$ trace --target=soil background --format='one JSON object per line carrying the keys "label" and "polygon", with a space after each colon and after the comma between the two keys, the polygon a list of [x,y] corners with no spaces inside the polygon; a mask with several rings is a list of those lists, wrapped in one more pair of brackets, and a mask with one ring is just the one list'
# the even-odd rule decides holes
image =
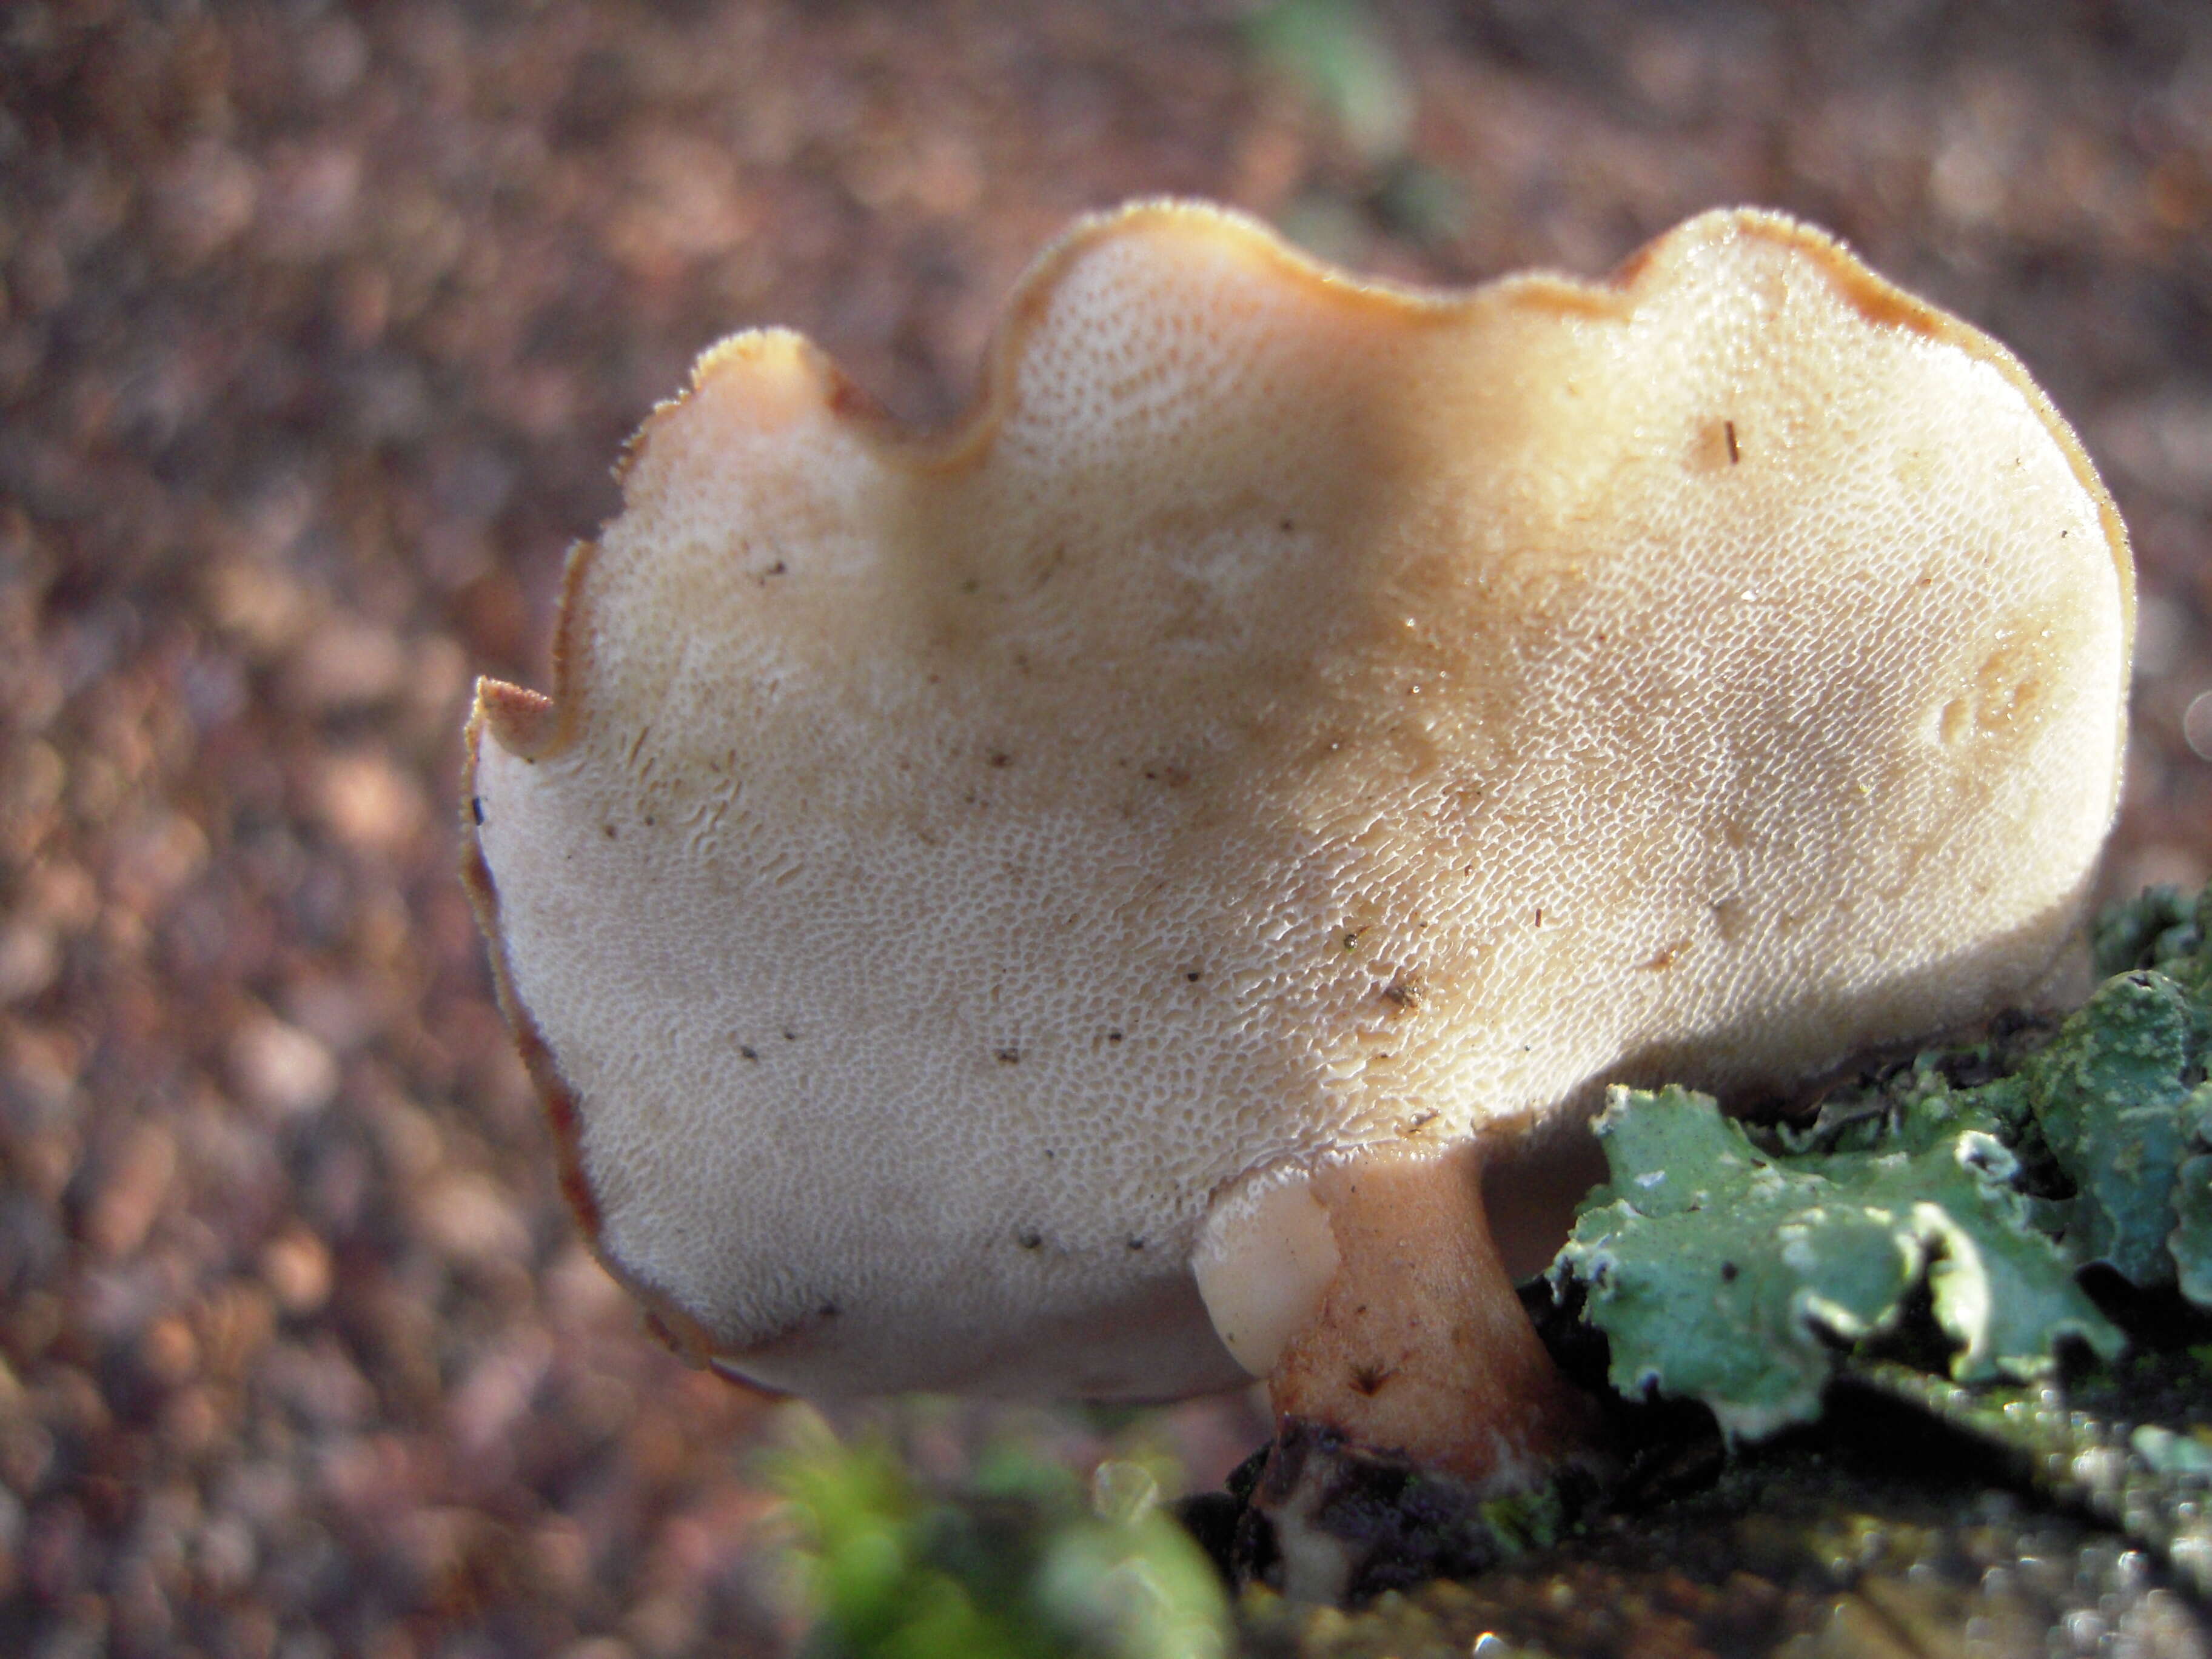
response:
{"label": "soil background", "polygon": [[[1456,283],[1538,263],[1595,275],[1689,212],[1745,201],[1790,210],[1840,232],[1881,270],[2008,341],[2083,434],[2131,525],[2142,583],[2133,751],[2107,890],[2212,875],[2212,8],[2087,0],[2010,4],[1234,3],[1045,0],[1023,4],[152,3],[0,6],[0,1651],[28,1655],[524,1656],[633,1659],[789,1650],[752,1446],[772,1407],[667,1358],[576,1243],[456,875],[458,733],[475,673],[539,684],[562,558],[617,505],[609,468],[627,434],[721,333],[771,321],[808,331],[900,415],[934,425],[963,406],[1000,295],[1069,216],[1139,194],[1198,193],[1243,206],[1364,270]],[[1141,1425],[1208,1485],[1261,1434],[1249,1401],[1191,1405]],[[917,1457],[956,1466],[981,1419],[940,1406],[899,1419]],[[1129,1419],[1028,1413],[1018,1431],[1080,1458]]]}

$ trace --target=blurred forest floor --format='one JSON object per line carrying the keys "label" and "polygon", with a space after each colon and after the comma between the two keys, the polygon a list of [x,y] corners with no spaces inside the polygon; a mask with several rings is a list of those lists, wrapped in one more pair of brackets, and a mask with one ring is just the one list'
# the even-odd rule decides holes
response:
{"label": "blurred forest floor", "polygon": [[[963,406],[1000,295],[1070,215],[1133,195],[1186,191],[1238,204],[1362,269],[1455,283],[1536,263],[1597,274],[1680,216],[1718,203],[1778,205],[1838,230],[1879,268],[2010,342],[2081,431],[2133,527],[2142,583],[2134,750],[2107,887],[2212,876],[2212,8],[2094,0],[2006,4],[1322,3],[684,4],[14,2],[0,9],[0,1650],[28,1655],[477,1656],[626,1659],[787,1649],[746,1448],[769,1407],[665,1357],[575,1241],[455,872],[457,732],[477,672],[538,684],[562,556],[617,506],[609,467],[626,435],[719,334],[758,322],[803,328],[902,415],[940,423]],[[1024,1431],[1080,1459],[1109,1432],[1152,1434],[1209,1485],[1262,1432],[1248,1401],[1187,1406],[1147,1424],[1029,1413]],[[957,1465],[975,1416],[943,1407],[902,1419],[917,1455]]]}

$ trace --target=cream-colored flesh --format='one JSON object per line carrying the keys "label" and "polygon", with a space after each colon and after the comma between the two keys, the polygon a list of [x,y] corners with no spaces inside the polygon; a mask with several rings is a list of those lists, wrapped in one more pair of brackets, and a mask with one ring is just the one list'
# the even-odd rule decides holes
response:
{"label": "cream-colored flesh", "polygon": [[1327,1208],[1315,1196],[1310,1172],[1294,1170],[1244,1185],[1211,1206],[1191,1261],[1194,1278],[1216,1334],[1244,1370],[1255,1376],[1267,1376],[1292,1339],[1313,1320],[1342,1261]]}

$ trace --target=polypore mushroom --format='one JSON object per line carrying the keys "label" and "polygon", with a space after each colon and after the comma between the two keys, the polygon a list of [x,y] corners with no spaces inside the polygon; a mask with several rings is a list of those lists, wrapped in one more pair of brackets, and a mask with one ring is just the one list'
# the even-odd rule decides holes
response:
{"label": "polypore mushroom", "polygon": [[828,1394],[919,1389],[1163,1400],[1272,1374],[1277,1409],[1496,1488],[1568,1450],[1584,1421],[1520,1312],[1482,1199],[1501,1215],[1614,1081],[1678,1080],[1725,1092],[1784,1088],[1869,1048],[1957,1026],[2039,994],[2069,937],[2115,801],[2133,599],[2124,531],[2075,437],[2002,348],[1886,283],[1817,232],[1757,212],[1696,218],[1597,284],[1532,275],[1446,295],[1354,281],[1220,210],[1154,203],[1081,223],[1019,287],[974,414],[941,437],[899,430],[797,336],[754,331],[720,344],[641,434],[625,471],[626,510],[568,570],[550,698],[486,681],[471,730],[474,887],[507,1004],[556,1128],[570,1195],[595,1246],[690,1355],[771,1388]]}

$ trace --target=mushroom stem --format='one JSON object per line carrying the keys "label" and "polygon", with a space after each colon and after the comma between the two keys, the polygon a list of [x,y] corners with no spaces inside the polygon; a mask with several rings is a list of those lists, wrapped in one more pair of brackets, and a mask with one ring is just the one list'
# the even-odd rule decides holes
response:
{"label": "mushroom stem", "polygon": [[[1599,1409],[1556,1369],[1514,1290],[1483,1201],[1486,1165],[1516,1178],[1529,1163],[1526,1138],[1493,1133],[1427,1157],[1364,1151],[1309,1170],[1275,1173],[1217,1200],[1194,1259],[1200,1288],[1220,1337],[1247,1370],[1267,1374],[1277,1433],[1251,1504],[1268,1542],[1249,1565],[1292,1598],[1329,1602],[1355,1590],[1384,1540],[1368,1535],[1374,1495],[1397,1491],[1410,1473],[1429,1482],[1425,1514],[1472,1518],[1485,1501],[1510,1493],[1568,1491],[1606,1473]],[[1455,1548],[1465,1528],[1445,1523],[1420,1547]],[[1470,1559],[1437,1555],[1438,1571],[1464,1570]],[[1516,1202],[1531,1198],[1498,1183]]]}
{"label": "mushroom stem", "polygon": [[1361,1448],[1398,1453],[1414,1465],[1454,1476],[1481,1496],[1533,1486],[1568,1463],[1594,1460],[1599,1425],[1595,1406],[1559,1373],[1538,1337],[1507,1276],[1486,1216],[1481,1176],[1492,1144],[1478,1139],[1431,1158],[1365,1155],[1327,1166],[1310,1176],[1310,1195],[1326,1214],[1338,1261],[1311,1314],[1283,1346],[1268,1380],[1279,1436],[1295,1428],[1331,1430]]}

